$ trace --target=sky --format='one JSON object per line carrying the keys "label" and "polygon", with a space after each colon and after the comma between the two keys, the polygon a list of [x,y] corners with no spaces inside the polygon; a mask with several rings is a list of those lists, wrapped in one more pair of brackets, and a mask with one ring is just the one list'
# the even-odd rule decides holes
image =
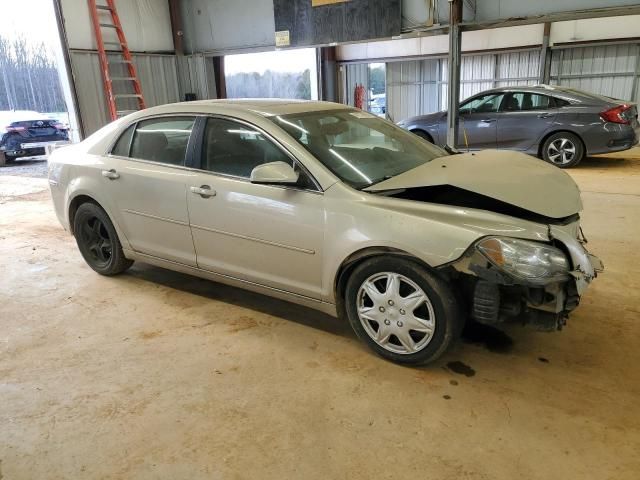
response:
{"label": "sky", "polygon": [[301,72],[309,68],[314,73],[316,66],[315,49],[293,49],[268,52],[241,54],[225,56],[225,75],[231,75],[242,72],[257,72],[261,74],[268,69],[273,71],[282,72]]}
{"label": "sky", "polygon": [[10,39],[21,34],[28,40],[36,44],[44,42],[52,47],[59,42],[58,37],[56,20],[52,0],[0,0],[0,35]]}

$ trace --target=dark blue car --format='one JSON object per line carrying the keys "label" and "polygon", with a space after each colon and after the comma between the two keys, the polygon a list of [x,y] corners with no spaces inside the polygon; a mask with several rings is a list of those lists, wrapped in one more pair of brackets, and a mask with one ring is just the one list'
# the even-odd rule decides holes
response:
{"label": "dark blue car", "polygon": [[20,157],[27,157],[45,155],[45,145],[49,143],[65,142],[69,140],[68,129],[61,123],[56,120],[50,119],[36,119],[34,120],[23,120],[11,122],[2,129],[0,140],[0,151],[4,153],[6,160],[10,161]]}

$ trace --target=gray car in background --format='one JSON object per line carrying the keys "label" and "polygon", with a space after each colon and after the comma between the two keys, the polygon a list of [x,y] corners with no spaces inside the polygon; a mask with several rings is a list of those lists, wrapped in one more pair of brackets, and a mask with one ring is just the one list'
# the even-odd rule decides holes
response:
{"label": "gray car in background", "polygon": [[[539,157],[561,168],[576,166],[585,155],[608,153],[629,149],[637,143],[640,134],[636,104],[565,87],[538,85],[539,86],[505,87],[484,91],[461,102],[459,112],[459,129],[456,147],[465,150],[494,149],[517,150]],[[446,142],[447,111],[443,111],[402,120],[398,125],[440,146],[444,146]]]}

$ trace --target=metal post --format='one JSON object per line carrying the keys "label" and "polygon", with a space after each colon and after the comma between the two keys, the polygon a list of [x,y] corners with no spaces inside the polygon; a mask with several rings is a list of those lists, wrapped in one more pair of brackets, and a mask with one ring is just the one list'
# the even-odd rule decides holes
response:
{"label": "metal post", "polygon": [[550,36],[551,22],[545,22],[544,27],[543,40],[541,50],[539,70],[539,82],[542,84],[548,84],[550,79],[549,80],[550,70],[550,52],[549,48]]}
{"label": "metal post", "polygon": [[459,24],[462,20],[462,0],[449,0],[450,12],[449,39],[448,66],[448,103],[447,126],[447,145],[454,148],[457,142],[458,126],[458,116],[460,85],[461,42],[461,32]]}

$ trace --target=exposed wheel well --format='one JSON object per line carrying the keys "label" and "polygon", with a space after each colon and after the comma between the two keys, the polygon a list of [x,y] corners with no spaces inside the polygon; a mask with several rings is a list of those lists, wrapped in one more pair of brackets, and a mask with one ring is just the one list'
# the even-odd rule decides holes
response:
{"label": "exposed wheel well", "polygon": [[538,149],[538,157],[542,159],[542,151],[544,144],[548,138],[552,135],[559,133],[569,133],[576,136],[580,141],[582,145],[584,154],[586,157],[587,153],[586,146],[583,139],[578,133],[568,130],[556,130],[548,133],[542,138],[539,144]]}
{"label": "exposed wheel well", "polygon": [[390,255],[402,257],[408,260],[413,261],[430,269],[430,266],[418,258],[402,250],[389,247],[369,247],[353,253],[346,258],[342,263],[335,278],[334,287],[334,291],[336,302],[336,309],[341,319],[345,312],[344,307],[344,299],[347,281],[354,269],[363,262],[374,257],[385,255]]}
{"label": "exposed wheel well", "polygon": [[410,132],[422,137],[429,141],[429,142],[434,143],[434,141],[432,135],[426,131],[422,129],[418,128],[413,128],[415,129],[410,130]]}
{"label": "exposed wheel well", "polygon": [[69,209],[69,225],[70,231],[73,235],[73,230],[74,224],[73,220],[78,209],[82,204],[87,203],[93,203],[100,206],[98,202],[90,196],[86,195],[79,195],[73,199],[70,204]]}

